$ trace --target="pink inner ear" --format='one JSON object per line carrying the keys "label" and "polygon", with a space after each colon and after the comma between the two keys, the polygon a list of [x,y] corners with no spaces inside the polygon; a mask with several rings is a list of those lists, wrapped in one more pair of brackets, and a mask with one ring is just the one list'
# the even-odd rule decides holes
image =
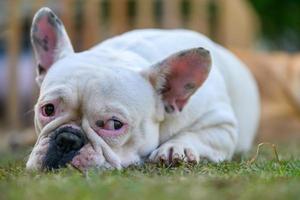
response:
{"label": "pink inner ear", "polygon": [[48,70],[53,63],[54,61],[54,55],[56,46],[58,41],[57,40],[57,34],[55,24],[51,24],[49,18],[51,16],[45,15],[40,17],[34,26],[35,26],[33,30],[32,34],[34,45],[36,48],[37,53],[39,61],[39,63],[44,70]]}
{"label": "pink inner ear", "polygon": [[211,63],[210,58],[208,51],[201,49],[201,53],[199,50],[191,50],[187,52],[184,52],[168,59],[164,65],[170,68],[166,78],[165,91],[163,91],[163,100],[164,100],[167,112],[173,112],[174,110],[181,111],[188,101],[190,97],[203,83],[206,79],[208,75],[210,68]]}

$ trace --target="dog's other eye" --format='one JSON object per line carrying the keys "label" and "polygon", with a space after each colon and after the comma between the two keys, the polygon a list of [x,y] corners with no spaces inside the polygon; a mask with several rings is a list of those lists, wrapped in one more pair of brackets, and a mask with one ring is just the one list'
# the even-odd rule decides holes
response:
{"label": "dog's other eye", "polygon": [[122,128],[123,127],[123,123],[116,119],[109,119],[108,122],[107,120],[103,126],[103,129],[110,130],[118,130]]}
{"label": "dog's other eye", "polygon": [[93,128],[96,133],[100,136],[104,138],[109,137],[109,138],[114,137],[125,134],[127,132],[128,128],[128,124],[124,123],[114,116],[109,118],[105,119],[107,120],[100,119],[102,120],[97,120],[92,128]]}
{"label": "dog's other eye", "polygon": [[55,113],[55,108],[53,104],[50,103],[45,105],[42,107],[42,114],[45,116],[50,117],[54,115]]}

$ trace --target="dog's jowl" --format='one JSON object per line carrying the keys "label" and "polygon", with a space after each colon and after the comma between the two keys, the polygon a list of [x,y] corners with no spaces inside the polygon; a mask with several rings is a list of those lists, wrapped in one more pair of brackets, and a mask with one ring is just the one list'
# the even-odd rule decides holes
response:
{"label": "dog's jowl", "polygon": [[62,23],[50,9],[42,8],[36,14],[33,20],[31,38],[37,64],[37,82],[40,87],[40,95],[35,106],[35,124],[38,138],[27,163],[27,168],[36,170],[55,169],[69,165],[82,170],[93,168],[120,168],[135,164],[142,164],[145,160],[153,162],[175,163],[179,161],[197,163],[203,159],[215,162],[230,160],[235,153],[243,153],[250,149],[259,122],[259,97],[255,81],[245,66],[232,54],[224,48],[214,43],[201,34],[187,30],[161,30],[153,29],[132,31],[105,41],[87,51],[75,53]]}

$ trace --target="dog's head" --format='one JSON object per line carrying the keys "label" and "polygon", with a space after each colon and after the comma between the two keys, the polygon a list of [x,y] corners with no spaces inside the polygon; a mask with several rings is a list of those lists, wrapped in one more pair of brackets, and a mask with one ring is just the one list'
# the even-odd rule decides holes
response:
{"label": "dog's head", "polygon": [[54,13],[49,8],[42,8],[35,15],[31,30],[31,38],[37,63],[37,81],[40,86],[40,94],[35,109],[35,125],[38,139],[27,163],[27,169],[55,169],[70,164],[77,168],[84,170],[90,167],[120,168],[140,161],[158,146],[159,138],[160,123],[164,120],[166,114],[175,114],[183,109],[191,95],[200,87],[207,77],[210,69],[211,62],[209,52],[202,48],[197,48],[179,52],[145,69],[139,70],[139,62],[133,58],[122,55],[117,55],[110,52],[101,52],[87,51],[79,53],[75,53],[62,23]]}

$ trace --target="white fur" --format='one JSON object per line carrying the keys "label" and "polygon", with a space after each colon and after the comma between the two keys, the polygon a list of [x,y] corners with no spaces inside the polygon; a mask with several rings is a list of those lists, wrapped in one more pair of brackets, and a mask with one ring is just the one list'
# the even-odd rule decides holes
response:
{"label": "white fur", "polygon": [[[249,150],[255,135],[259,120],[260,110],[259,95],[255,81],[251,74],[244,64],[237,59],[232,53],[200,34],[192,31],[184,30],[154,30],[139,30],[130,32],[106,41],[96,47],[95,50],[108,49],[116,52],[121,51],[134,53],[134,57],[138,55],[144,58],[138,66],[144,65],[146,67],[163,59],[169,55],[182,50],[197,47],[203,47],[211,52],[213,67],[208,79],[205,84],[193,97],[184,112],[174,118],[171,119],[171,123],[166,120],[162,124],[160,136],[162,142],[168,139],[168,135],[182,129],[186,126],[185,119],[189,122],[199,119],[199,123],[204,123],[202,117],[211,109],[219,110],[219,115],[215,110],[216,117],[212,117],[213,119],[208,120],[208,127],[218,117],[225,116],[219,121],[227,122],[223,119],[231,120],[229,123],[236,123],[234,118],[237,118],[237,123],[235,128],[239,129],[235,141],[236,145],[231,145],[235,152],[245,152]],[[145,60],[149,63],[144,64]],[[220,138],[221,141],[226,138]]]}
{"label": "white fur", "polygon": [[[42,82],[40,96],[35,110],[37,116],[38,108],[43,102],[59,97],[63,99],[64,114],[70,116],[69,121],[60,121],[64,116],[53,121],[43,127],[36,116],[36,126],[41,139],[58,127],[70,123],[75,124],[89,134],[90,143],[95,146],[95,153],[107,152],[102,155],[112,166],[125,167],[131,164],[140,163],[149,155],[150,160],[157,162],[172,153],[173,159],[182,158],[188,161],[199,161],[199,159],[206,158],[214,162],[229,160],[235,152],[244,152],[249,150],[255,135],[259,119],[259,97],[255,82],[250,73],[242,63],[228,51],[198,33],[186,30],[136,30],[107,40],[90,50],[80,53],[72,53],[57,61],[50,69]],[[176,52],[195,47],[204,47],[211,52],[213,64],[210,74],[205,82],[190,99],[188,103],[180,113],[170,114],[165,113],[160,99],[147,78],[143,72],[151,69],[149,67]],[[116,115],[130,124],[128,133],[123,137],[112,140],[102,140],[96,141],[94,131],[89,127],[95,122],[95,118],[105,114]],[[35,155],[36,149],[40,148],[37,143],[27,165],[28,168],[41,168],[37,166],[41,158]],[[83,120],[85,125],[81,126]]]}

